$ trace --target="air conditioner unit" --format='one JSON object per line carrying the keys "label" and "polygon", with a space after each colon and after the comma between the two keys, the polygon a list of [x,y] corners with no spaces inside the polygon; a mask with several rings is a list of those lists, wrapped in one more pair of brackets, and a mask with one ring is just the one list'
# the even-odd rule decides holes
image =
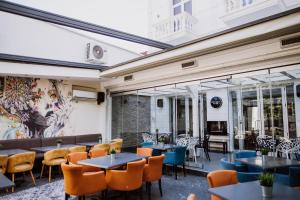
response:
{"label": "air conditioner unit", "polygon": [[96,101],[98,96],[97,97],[98,93],[96,92],[89,91],[77,90],[73,90],[73,99],[75,100],[79,100],[83,101],[92,100]]}
{"label": "air conditioner unit", "polygon": [[86,56],[86,60],[91,63],[98,64],[103,64],[107,62],[107,51],[104,47],[97,44],[89,43],[87,43],[87,49]]}

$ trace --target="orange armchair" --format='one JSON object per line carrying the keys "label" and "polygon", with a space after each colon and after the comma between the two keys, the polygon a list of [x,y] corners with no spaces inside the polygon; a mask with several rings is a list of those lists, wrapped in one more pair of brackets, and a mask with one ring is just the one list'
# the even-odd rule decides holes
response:
{"label": "orange armchair", "polygon": [[148,157],[152,156],[153,149],[152,148],[148,148],[145,147],[141,148],[137,148],[137,154],[139,155],[150,156]]}
{"label": "orange armchair", "polygon": [[162,176],[163,161],[165,157],[164,155],[159,155],[161,156],[157,156],[149,157],[148,160],[148,164],[146,164],[143,173],[143,181],[146,182],[146,186],[148,193],[148,199],[151,199],[151,182],[158,181],[159,185],[160,195],[162,196],[161,178]]}
{"label": "orange armchair", "polygon": [[106,151],[107,153],[108,154],[109,154],[110,146],[110,144],[96,144],[98,145],[93,145],[95,146],[91,149],[102,149]]}
{"label": "orange armchair", "polygon": [[[67,159],[70,164],[74,164],[78,165],[77,161],[84,160],[88,159],[87,154],[87,152],[74,152],[72,153],[71,153],[67,155]],[[90,172],[101,171],[101,169],[99,168],[90,166],[82,165],[82,168],[83,172]]]}
{"label": "orange armchair", "polygon": [[197,199],[195,194],[190,194],[187,199],[188,200],[197,200]]}
{"label": "orange armchair", "polygon": [[86,146],[73,146],[75,147],[70,147],[69,149],[69,153],[78,152],[86,152]]}
{"label": "orange armchair", "polygon": [[8,156],[4,155],[0,155],[0,173],[5,174],[7,168]]}
{"label": "orange armchair", "polygon": [[[217,171],[210,172],[207,176],[208,184],[210,188],[218,187],[228,185],[237,184],[238,182],[237,176],[237,172],[233,170],[215,170]],[[211,196],[211,200],[221,200],[219,197],[212,195]]]}
{"label": "orange armchair", "polygon": [[[8,163],[7,172],[12,174],[12,182],[16,181],[15,180],[15,174],[18,173],[25,172],[29,171],[34,185],[35,185],[35,181],[34,177],[32,173],[32,169],[33,167],[36,154],[35,152],[27,152],[25,153],[21,153],[13,155],[8,158]],[[12,192],[14,192],[14,186],[12,189]]]}
{"label": "orange armchair", "polygon": [[114,149],[117,153],[120,153],[121,152],[122,144],[123,143],[117,142],[113,142],[109,144],[111,145],[110,146],[109,153]]}
{"label": "orange armchair", "polygon": [[[44,159],[42,162],[42,168],[40,177],[42,178],[43,173],[45,164],[46,165],[49,166],[49,182],[51,182],[51,176],[52,166],[58,166],[60,167],[61,163],[66,163],[67,161],[68,150],[69,151],[68,149],[61,148],[63,149],[57,149],[51,150],[45,153],[44,154]],[[60,170],[60,168],[58,169]]]}
{"label": "orange armchair", "polygon": [[106,190],[107,186],[105,179],[105,176],[103,171],[96,172],[84,173],[82,172],[83,170],[82,166],[78,165],[68,165],[62,162],[61,167],[63,172],[64,180],[65,200],[66,198],[67,200],[70,195],[74,195],[80,197],[85,197],[83,196]]}
{"label": "orange armchair", "polygon": [[132,191],[135,190],[140,189],[140,195],[142,195],[142,187],[143,171],[146,162],[144,158],[143,160],[127,163],[127,169],[125,170],[107,170],[106,175],[106,181],[109,189],[121,191],[124,191],[126,196],[128,191]]}
{"label": "orange armchair", "polygon": [[93,148],[93,149],[89,151],[89,154],[90,158],[100,157],[105,156],[107,155],[107,151],[105,149],[101,149]]}

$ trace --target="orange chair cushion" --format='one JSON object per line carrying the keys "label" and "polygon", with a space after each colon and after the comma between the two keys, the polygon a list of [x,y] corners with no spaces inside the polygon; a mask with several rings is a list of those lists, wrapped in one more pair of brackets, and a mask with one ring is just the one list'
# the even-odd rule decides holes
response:
{"label": "orange chair cushion", "polygon": [[47,160],[43,160],[42,163],[49,166],[54,166],[59,165],[63,163],[66,163],[67,161],[67,159],[61,158],[55,158],[57,159]]}
{"label": "orange chair cushion", "polygon": [[92,158],[106,156],[107,154],[107,150],[103,149],[99,149],[95,148],[91,150],[90,149],[89,156]]}

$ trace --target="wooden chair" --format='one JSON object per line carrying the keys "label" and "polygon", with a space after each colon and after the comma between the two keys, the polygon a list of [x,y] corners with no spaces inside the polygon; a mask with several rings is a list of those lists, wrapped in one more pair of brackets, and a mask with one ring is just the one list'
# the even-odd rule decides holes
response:
{"label": "wooden chair", "polygon": [[106,151],[108,155],[110,152],[109,153],[110,148],[110,144],[96,144],[98,145],[94,145],[92,149],[102,149]]}
{"label": "wooden chair", "polygon": [[[7,172],[11,174],[12,174],[12,182],[16,181],[15,180],[15,174],[17,173],[21,173],[29,171],[34,185],[35,185],[35,179],[32,173],[32,169],[33,167],[36,154],[35,152],[25,152],[27,153],[22,153],[13,155],[8,158],[8,163]],[[14,192],[14,186],[12,189],[12,192]]]}
{"label": "wooden chair", "polygon": [[53,149],[55,150],[51,150],[45,153],[44,154],[44,159],[42,162],[42,168],[40,178],[42,178],[43,173],[44,169],[44,165],[49,166],[49,183],[51,182],[51,178],[52,166],[59,166],[59,171],[60,169],[60,165],[67,162],[67,157],[69,150],[67,149]]}
{"label": "wooden chair", "polygon": [[197,199],[195,194],[190,194],[187,199],[188,200],[197,200]]}

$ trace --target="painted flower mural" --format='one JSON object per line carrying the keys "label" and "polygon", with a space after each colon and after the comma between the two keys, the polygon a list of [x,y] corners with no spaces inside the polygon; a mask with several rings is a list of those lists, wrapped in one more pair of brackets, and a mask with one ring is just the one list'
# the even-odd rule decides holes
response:
{"label": "painted flower mural", "polygon": [[30,138],[45,137],[52,137],[63,134],[61,130],[67,122],[70,114],[72,111],[71,98],[66,90],[62,81],[52,80],[43,80],[30,78],[6,77],[3,96],[0,99],[0,139]]}

